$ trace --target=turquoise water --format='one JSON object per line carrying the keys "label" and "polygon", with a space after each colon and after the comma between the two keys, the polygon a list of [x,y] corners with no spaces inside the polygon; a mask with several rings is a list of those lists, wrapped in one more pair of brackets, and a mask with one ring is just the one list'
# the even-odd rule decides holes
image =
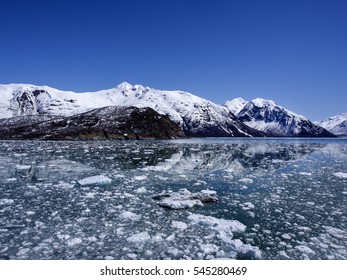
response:
{"label": "turquoise water", "polygon": [[[205,138],[161,141],[96,141],[92,142],[22,141],[0,141],[0,259],[202,259],[225,258],[252,259],[347,259],[347,139],[261,139]],[[160,207],[154,197],[162,192],[176,192],[180,189],[188,189],[191,193],[209,190],[216,191],[218,202],[188,209],[172,210]]]}

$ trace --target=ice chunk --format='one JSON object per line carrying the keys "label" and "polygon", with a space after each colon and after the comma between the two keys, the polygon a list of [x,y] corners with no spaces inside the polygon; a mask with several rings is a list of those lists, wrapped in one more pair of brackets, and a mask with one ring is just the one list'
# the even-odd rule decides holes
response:
{"label": "ice chunk", "polygon": [[347,232],[337,228],[329,226],[325,226],[326,231],[332,236],[339,239],[346,239],[347,241]]}
{"label": "ice chunk", "polygon": [[145,187],[141,187],[137,189],[136,188],[135,192],[141,194],[142,193],[146,193],[147,191]]}
{"label": "ice chunk", "polygon": [[295,246],[295,250],[296,249],[302,253],[306,254],[307,255],[316,253],[313,250],[308,247],[304,245],[297,245],[299,246]]}
{"label": "ice chunk", "polygon": [[201,215],[202,214],[191,214],[187,217],[192,223],[207,226],[219,232],[227,231],[230,232],[244,232],[246,228],[247,227],[240,222],[236,220],[231,220],[219,219],[214,217]]}
{"label": "ice chunk", "polygon": [[172,225],[173,228],[179,229],[183,231],[184,230],[188,228],[188,225],[186,223],[178,221],[172,221],[171,225]]}
{"label": "ice chunk", "polygon": [[135,221],[140,219],[141,217],[141,216],[129,211],[125,211],[123,212],[118,216],[122,219],[126,219],[133,220]]}
{"label": "ice chunk", "polygon": [[87,177],[83,179],[79,180],[78,181],[79,184],[82,185],[101,184],[107,184],[112,182],[113,181],[109,178],[103,175],[97,175],[95,176]]}
{"label": "ice chunk", "polygon": [[209,254],[214,253],[219,251],[219,247],[217,245],[213,244],[200,244],[200,247],[205,254]]}
{"label": "ice chunk", "polygon": [[15,203],[14,202],[14,200],[12,199],[0,199],[0,205],[11,204]]}
{"label": "ice chunk", "polygon": [[74,238],[70,240],[68,240],[67,244],[68,242],[68,246],[74,246],[79,244],[82,243],[82,239],[78,238]]}
{"label": "ice chunk", "polygon": [[215,191],[207,191],[207,190],[200,192],[196,193],[192,193],[186,189],[182,189],[177,192],[167,193],[161,194],[153,198],[159,200],[159,205],[163,207],[176,210],[181,209],[191,208],[195,206],[203,206],[203,203],[214,202],[218,201],[218,199],[215,195]]}
{"label": "ice chunk", "polygon": [[253,180],[249,178],[243,178],[238,180],[240,181],[238,182],[247,183],[253,183]]}
{"label": "ice chunk", "polygon": [[289,234],[285,233],[286,234],[282,234],[281,236],[283,239],[290,240],[291,238],[291,236]]}
{"label": "ice chunk", "polygon": [[335,176],[339,178],[347,179],[347,173],[341,172],[337,172],[333,174]]}
{"label": "ice chunk", "polygon": [[29,165],[16,165],[16,168],[19,170],[28,170],[32,167]]}
{"label": "ice chunk", "polygon": [[203,204],[200,200],[196,199],[181,199],[177,197],[172,197],[164,199],[158,203],[160,204],[159,205],[163,207],[173,209],[173,210],[191,208],[197,206],[203,206]]}
{"label": "ice chunk", "polygon": [[135,234],[131,236],[126,239],[128,242],[137,243],[147,242],[151,238],[149,234],[148,233],[144,231],[145,232],[143,232],[136,234]]}
{"label": "ice chunk", "polygon": [[143,175],[138,175],[140,176],[136,176],[135,175],[134,180],[141,181],[147,179],[147,176]]}

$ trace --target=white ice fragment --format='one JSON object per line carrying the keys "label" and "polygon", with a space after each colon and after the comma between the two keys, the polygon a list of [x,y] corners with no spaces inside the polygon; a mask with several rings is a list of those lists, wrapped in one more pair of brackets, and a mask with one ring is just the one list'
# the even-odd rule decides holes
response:
{"label": "white ice fragment", "polygon": [[197,206],[203,206],[203,204],[200,200],[196,199],[192,200],[180,200],[173,198],[165,198],[167,199],[163,199],[159,204],[160,206],[176,210],[178,209],[182,209],[191,208]]}
{"label": "white ice fragment", "polygon": [[202,190],[201,193],[212,195],[216,195],[217,192],[213,190],[205,189],[207,190]]}
{"label": "white ice fragment", "polygon": [[249,178],[243,178],[238,180],[240,181],[238,182],[247,183],[251,183],[249,184],[253,183],[253,180]]}
{"label": "white ice fragment", "polygon": [[158,235],[154,235],[156,236],[153,236],[152,240],[155,242],[161,242],[163,240],[162,236]]}
{"label": "white ice fragment", "polygon": [[209,244],[210,243],[206,244],[200,244],[200,247],[203,252],[207,255],[208,254],[214,253],[219,251],[219,247],[218,246],[214,244]]}
{"label": "white ice fragment", "polygon": [[172,221],[171,226],[174,228],[182,230],[182,231],[188,228],[188,225],[186,223],[179,221]]}
{"label": "white ice fragment", "polygon": [[68,240],[67,245],[70,246],[74,246],[79,244],[82,243],[82,239],[78,238],[72,238],[74,239]]}
{"label": "white ice fragment", "polygon": [[0,199],[0,205],[11,204],[15,203],[14,202],[14,200],[12,199]]}
{"label": "white ice fragment", "polygon": [[29,165],[16,165],[16,168],[19,170],[27,170],[31,168],[31,166]]}
{"label": "white ice fragment", "polygon": [[214,202],[218,201],[218,200],[213,191],[209,191],[205,190],[205,192],[191,193],[186,189],[182,189],[177,192],[165,193],[156,197],[160,199],[158,204],[163,207],[172,209],[176,210],[181,209],[191,208],[197,206],[203,206],[203,202]]}
{"label": "white ice fragment", "polygon": [[299,246],[295,246],[295,250],[296,249],[302,253],[307,254],[305,255],[310,254],[314,254],[315,252],[311,249],[308,247],[304,245],[297,245]]}
{"label": "white ice fragment", "polygon": [[288,234],[283,234],[281,235],[283,239],[290,240],[291,238],[292,237]]}
{"label": "white ice fragment", "polygon": [[261,252],[259,248],[251,245],[249,244],[244,244],[241,240],[237,239],[230,242],[231,246],[234,246],[234,250],[236,251],[238,256],[242,258],[249,259],[260,259],[261,257]]}
{"label": "white ice fragment", "polygon": [[327,232],[328,233],[332,236],[339,239],[347,239],[347,232],[337,228],[329,226],[325,226],[325,228]]}
{"label": "white ice fragment", "polygon": [[144,231],[145,232],[143,232],[136,234],[135,234],[131,236],[126,239],[128,242],[137,243],[147,242],[151,238],[149,234],[148,233]]}
{"label": "white ice fragment", "polygon": [[6,179],[6,181],[11,182],[17,181],[17,178],[10,178]]}
{"label": "white ice fragment", "polygon": [[169,235],[166,239],[166,241],[173,241],[175,238],[175,234],[173,234]]}
{"label": "white ice fragment", "polygon": [[24,249],[20,249],[17,254],[17,256],[24,256],[29,252],[29,248],[22,248]]}
{"label": "white ice fragment", "polygon": [[132,260],[136,260],[137,258],[137,254],[132,253],[128,253],[127,256],[128,258]]}
{"label": "white ice fragment", "polygon": [[253,204],[250,202],[246,202],[242,204],[241,205],[243,210],[247,211],[248,210],[253,209],[255,208],[254,204]]}
{"label": "white ice fragment", "polygon": [[347,179],[347,173],[341,172],[337,172],[333,174],[335,176],[339,178],[346,179]]}
{"label": "white ice fragment", "polygon": [[141,187],[137,189],[136,188],[135,192],[140,194],[141,193],[146,193],[147,191],[145,187]]}
{"label": "white ice fragment", "polygon": [[123,212],[118,216],[122,219],[131,220],[135,221],[140,219],[141,217],[141,216],[129,211],[125,211]]}
{"label": "white ice fragment", "polygon": [[112,182],[113,181],[109,178],[103,175],[97,175],[95,176],[87,177],[83,179],[79,180],[78,181],[79,184],[83,186],[83,185],[100,184],[107,184]]}
{"label": "white ice fragment", "polygon": [[141,181],[147,179],[147,176],[143,175],[139,175],[141,176],[134,176],[134,180],[139,181]]}
{"label": "white ice fragment", "polygon": [[224,231],[237,232],[244,232],[246,228],[247,227],[240,222],[236,220],[231,220],[219,219],[214,217],[201,215],[202,214],[191,214],[187,217],[193,224],[197,224],[207,226],[215,230],[220,232]]}
{"label": "white ice fragment", "polygon": [[61,181],[55,186],[63,189],[70,189],[74,187],[74,185],[72,184]]}

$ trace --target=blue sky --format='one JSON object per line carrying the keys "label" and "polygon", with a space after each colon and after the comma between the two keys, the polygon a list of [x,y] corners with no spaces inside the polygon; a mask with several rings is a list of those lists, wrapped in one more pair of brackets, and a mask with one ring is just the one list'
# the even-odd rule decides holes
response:
{"label": "blue sky", "polygon": [[187,91],[220,104],[239,96],[247,100],[259,97],[270,99],[287,108],[315,120],[323,119],[347,111],[347,1],[343,0],[279,0],[209,0],[156,0],[40,1],[0,0],[0,83],[30,83],[38,85],[47,85],[65,90],[90,91],[111,88],[124,81],[160,89],[178,89]]}

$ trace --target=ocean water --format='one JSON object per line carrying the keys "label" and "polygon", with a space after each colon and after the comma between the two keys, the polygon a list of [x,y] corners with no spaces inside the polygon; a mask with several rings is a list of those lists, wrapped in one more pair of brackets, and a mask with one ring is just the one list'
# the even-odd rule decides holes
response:
{"label": "ocean water", "polygon": [[[0,141],[0,259],[235,259],[347,259],[347,139],[265,139],[208,138],[202,139],[131,141]],[[186,207],[174,210],[161,207],[158,202],[158,196],[163,195],[167,198],[183,192],[188,193],[212,193],[219,199],[215,203],[185,203]]]}

